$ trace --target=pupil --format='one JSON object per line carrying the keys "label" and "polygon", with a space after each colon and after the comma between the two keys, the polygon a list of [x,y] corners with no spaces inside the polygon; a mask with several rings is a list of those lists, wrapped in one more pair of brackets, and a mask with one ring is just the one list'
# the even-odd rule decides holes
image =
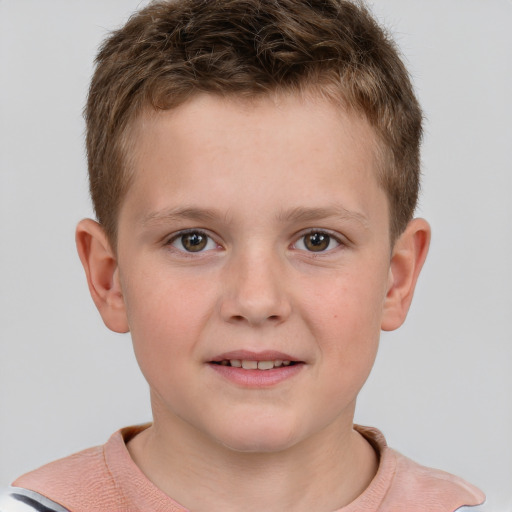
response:
{"label": "pupil", "polygon": [[329,235],[321,233],[315,233],[310,235],[306,239],[306,246],[312,251],[316,251],[316,252],[324,250],[328,247],[330,240]]}
{"label": "pupil", "polygon": [[184,247],[187,251],[193,252],[197,252],[203,249],[206,245],[207,241],[206,237],[199,233],[189,233],[191,234],[186,234],[182,236],[182,243]]}

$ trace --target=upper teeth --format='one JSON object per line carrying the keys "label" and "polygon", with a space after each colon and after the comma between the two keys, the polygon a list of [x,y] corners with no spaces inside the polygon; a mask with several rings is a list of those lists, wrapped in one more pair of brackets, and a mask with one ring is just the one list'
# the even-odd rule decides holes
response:
{"label": "upper teeth", "polygon": [[[291,364],[291,361],[283,360],[264,361],[246,360],[230,360],[229,364],[233,367],[236,367],[246,369],[251,369],[268,370],[276,367],[287,366]],[[228,363],[227,361],[222,361],[221,364],[227,365]]]}

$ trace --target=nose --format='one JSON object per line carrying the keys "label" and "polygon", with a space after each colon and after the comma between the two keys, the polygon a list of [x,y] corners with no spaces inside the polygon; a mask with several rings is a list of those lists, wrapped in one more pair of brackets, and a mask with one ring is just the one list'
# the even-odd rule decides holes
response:
{"label": "nose", "polygon": [[260,326],[268,323],[273,324],[280,324],[288,318],[291,312],[291,305],[289,296],[286,290],[285,270],[277,255],[260,251],[251,251],[247,250],[235,257],[226,268],[221,307],[221,315],[224,320],[231,323],[245,323],[251,326]]}

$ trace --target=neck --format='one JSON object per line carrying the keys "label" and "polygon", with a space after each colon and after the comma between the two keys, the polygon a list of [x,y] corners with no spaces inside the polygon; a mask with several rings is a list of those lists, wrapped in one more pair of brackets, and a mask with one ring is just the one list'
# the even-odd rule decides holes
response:
{"label": "neck", "polygon": [[175,417],[171,423],[168,418],[162,423],[156,415],[154,424],[130,441],[128,448],[134,461],[148,478],[164,492],[186,508],[200,512],[217,510],[225,512],[244,510],[248,512],[265,510],[270,512],[286,510],[332,512],[350,503],[365,490],[376,473],[378,464],[375,452],[366,440],[352,428],[352,415],[349,422],[341,419],[315,435],[280,452],[266,453],[247,453],[235,451],[213,441]]}

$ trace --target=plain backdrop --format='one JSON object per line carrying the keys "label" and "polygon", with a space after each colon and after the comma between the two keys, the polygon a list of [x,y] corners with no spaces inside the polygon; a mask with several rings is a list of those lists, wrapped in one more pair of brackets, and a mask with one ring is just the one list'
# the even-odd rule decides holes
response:
{"label": "plain backdrop", "polygon": [[[512,512],[512,174],[512,2],[508,0],[377,0],[372,8],[394,35],[404,55],[426,115],[423,161],[424,179],[419,214],[430,221],[434,232],[431,249],[407,322],[398,332],[384,334],[376,366],[360,397],[355,421],[382,428],[390,445],[422,463],[456,473],[486,490],[491,512]],[[150,420],[148,390],[133,357],[129,336],[112,334],[105,328],[90,299],[74,245],[74,227],[80,218],[92,215],[87,190],[82,111],[97,46],[110,30],[119,26],[142,3],[136,0],[0,0],[0,486],[6,485],[16,476],[51,460],[95,444],[102,444],[118,427]]]}

